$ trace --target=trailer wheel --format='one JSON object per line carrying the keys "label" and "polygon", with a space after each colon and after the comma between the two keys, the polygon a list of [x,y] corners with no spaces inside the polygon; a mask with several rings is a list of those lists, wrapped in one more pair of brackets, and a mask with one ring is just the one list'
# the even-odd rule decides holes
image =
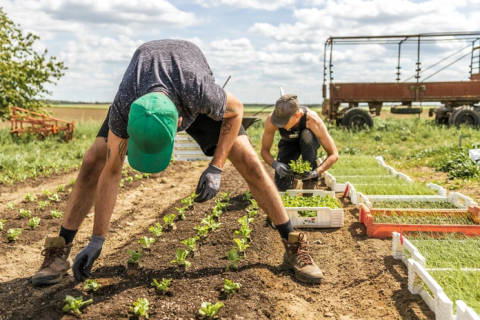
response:
{"label": "trailer wheel", "polygon": [[348,128],[353,128],[351,127],[359,128],[363,128],[367,126],[369,127],[373,127],[373,119],[369,113],[365,110],[358,108],[354,108],[347,110],[342,120],[342,125]]}
{"label": "trailer wheel", "polygon": [[465,124],[469,125],[478,126],[480,125],[480,113],[471,106],[463,106],[452,112],[451,121],[452,124],[458,125]]}

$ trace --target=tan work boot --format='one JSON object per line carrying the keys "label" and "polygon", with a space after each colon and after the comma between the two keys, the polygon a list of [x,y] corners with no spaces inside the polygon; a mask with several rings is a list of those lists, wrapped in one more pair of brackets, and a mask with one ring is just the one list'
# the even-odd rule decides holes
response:
{"label": "tan work boot", "polygon": [[319,284],[324,277],[322,272],[312,259],[308,252],[308,244],[305,234],[298,232],[293,232],[288,235],[288,240],[282,239],[284,245],[286,250],[284,254],[283,265],[295,272],[295,277],[298,281],[306,283]]}
{"label": "tan work boot", "polygon": [[34,286],[52,284],[60,282],[63,276],[71,267],[73,263],[72,259],[70,257],[70,252],[73,244],[71,243],[65,246],[65,239],[62,237],[51,237],[46,239],[45,244],[45,248],[41,253],[45,258],[39,270],[32,276],[32,282]]}

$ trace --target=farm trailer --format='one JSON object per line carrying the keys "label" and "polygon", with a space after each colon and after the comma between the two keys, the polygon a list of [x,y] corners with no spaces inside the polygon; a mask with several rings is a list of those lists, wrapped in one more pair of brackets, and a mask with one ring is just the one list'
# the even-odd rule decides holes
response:
{"label": "farm trailer", "polygon": [[[411,35],[352,37],[331,37],[325,42],[324,63],[323,98],[322,113],[327,120],[336,121],[337,125],[342,125],[348,127],[356,126],[360,127],[373,125],[372,115],[376,116],[380,115],[383,103],[400,103],[401,105],[392,107],[390,112],[398,114],[418,114],[422,112],[422,107],[412,107],[412,103],[435,102],[441,102],[440,106],[429,110],[429,116],[435,115],[435,120],[439,123],[480,125],[480,70],[480,32],[459,32],[455,33],[438,33]],[[333,44],[341,45],[350,44],[398,44],[398,61],[396,82],[386,83],[339,83],[333,81]],[[420,57],[420,50],[422,41],[433,42],[440,42],[467,41],[469,45],[429,67],[422,71]],[[470,57],[470,81],[424,82],[431,77],[469,55]],[[416,42],[417,46],[417,58],[415,76],[416,80],[411,82],[404,81],[400,83],[401,67],[401,53],[402,43]],[[471,49],[468,53],[434,73],[420,81],[421,73],[466,49]],[[359,103],[368,103],[368,111],[359,107]],[[330,71],[328,94],[327,98],[327,69]],[[329,64],[327,68],[327,54],[328,46],[330,50]],[[349,104],[346,108],[340,109],[341,104]]]}

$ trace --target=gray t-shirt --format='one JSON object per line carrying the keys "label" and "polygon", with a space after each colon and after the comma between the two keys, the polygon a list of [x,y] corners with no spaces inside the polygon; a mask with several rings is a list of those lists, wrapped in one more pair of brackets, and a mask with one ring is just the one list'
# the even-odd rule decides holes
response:
{"label": "gray t-shirt", "polygon": [[177,131],[182,131],[188,128],[200,113],[205,114],[214,120],[221,121],[225,112],[226,102],[226,93],[215,81],[213,74],[201,50],[193,43],[181,40],[158,40],[144,43],[136,50],[124,76],[109,112],[109,129],[117,136],[124,139],[128,138],[127,127],[131,104],[137,99],[151,92],[162,92],[168,96],[176,106],[179,116],[183,118],[181,126]]}

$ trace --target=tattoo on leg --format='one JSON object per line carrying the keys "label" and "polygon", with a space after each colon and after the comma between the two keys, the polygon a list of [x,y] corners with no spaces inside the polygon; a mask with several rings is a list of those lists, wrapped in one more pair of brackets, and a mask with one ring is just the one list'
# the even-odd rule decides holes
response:
{"label": "tattoo on leg", "polygon": [[105,139],[105,143],[108,143],[108,138],[103,138]]}
{"label": "tattoo on leg", "polygon": [[123,139],[119,144],[119,154],[121,161],[122,165],[124,162],[127,150],[128,143],[126,139]]}
{"label": "tattoo on leg", "polygon": [[228,119],[225,119],[223,122],[221,129],[221,134],[222,136],[225,135],[229,134],[231,130],[232,126],[228,121]]}

